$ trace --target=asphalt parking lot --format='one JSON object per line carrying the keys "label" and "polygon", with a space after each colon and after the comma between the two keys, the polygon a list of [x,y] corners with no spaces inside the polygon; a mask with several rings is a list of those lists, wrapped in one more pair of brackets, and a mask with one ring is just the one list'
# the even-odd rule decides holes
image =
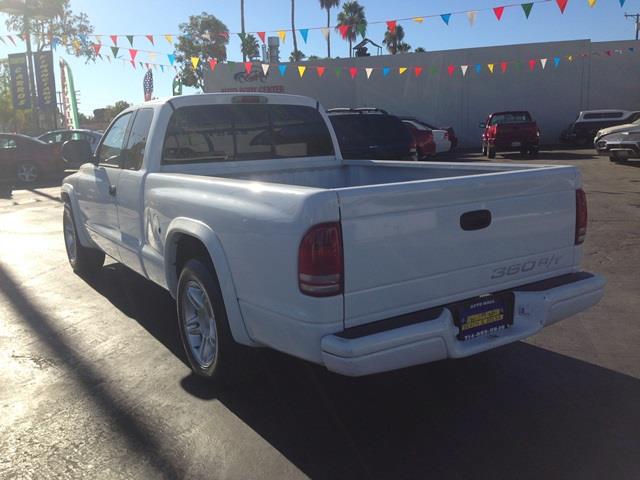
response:
{"label": "asphalt parking lot", "polygon": [[[640,475],[640,194],[640,167],[614,164],[587,151],[546,151],[530,163],[572,164],[580,167],[589,201],[589,231],[585,248],[584,269],[604,274],[609,279],[605,297],[595,308],[551,327],[529,340],[463,360],[443,362],[355,380],[336,376],[319,367],[271,351],[259,350],[255,359],[257,375],[236,389],[219,391],[191,376],[178,341],[174,303],[167,293],[118,264],[109,264],[89,283],[73,274],[67,263],[61,230],[62,206],[54,183],[0,197],[0,478],[341,478],[635,479]],[[478,154],[465,154],[450,159],[481,160]],[[519,155],[499,157],[495,161],[521,161]]]}

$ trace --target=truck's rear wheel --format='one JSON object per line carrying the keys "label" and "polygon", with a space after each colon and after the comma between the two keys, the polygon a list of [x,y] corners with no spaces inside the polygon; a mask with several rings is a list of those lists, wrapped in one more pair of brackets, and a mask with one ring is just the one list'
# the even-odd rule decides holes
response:
{"label": "truck's rear wheel", "polygon": [[206,260],[192,259],[186,262],[181,272],[177,288],[177,306],[180,338],[193,373],[216,382],[236,382],[238,374],[246,365],[243,353],[244,348],[234,341],[230,331],[224,302],[215,270]]}
{"label": "truck's rear wheel", "polygon": [[70,204],[65,202],[63,218],[63,229],[65,246],[69,262],[74,272],[82,276],[89,276],[94,274],[104,265],[105,255],[102,251],[85,247],[79,242],[76,228]]}

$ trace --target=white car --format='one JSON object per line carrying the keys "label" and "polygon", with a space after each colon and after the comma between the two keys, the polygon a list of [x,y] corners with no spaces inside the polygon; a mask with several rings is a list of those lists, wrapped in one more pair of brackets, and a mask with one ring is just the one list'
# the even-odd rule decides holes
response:
{"label": "white car", "polygon": [[98,275],[106,254],[169,291],[176,300],[180,338],[195,374],[214,379],[233,379],[243,366],[243,346],[266,346],[325,366],[329,370],[351,376],[371,374],[449,358],[464,357],[518,341],[597,303],[603,294],[604,278],[579,269],[588,213],[579,170],[571,166],[544,166],[343,160],[327,115],[316,100],[298,96],[265,94],[205,94],[157,100],[127,109],[112,121],[91,161],[63,181],[64,239],[71,267],[82,275]]}

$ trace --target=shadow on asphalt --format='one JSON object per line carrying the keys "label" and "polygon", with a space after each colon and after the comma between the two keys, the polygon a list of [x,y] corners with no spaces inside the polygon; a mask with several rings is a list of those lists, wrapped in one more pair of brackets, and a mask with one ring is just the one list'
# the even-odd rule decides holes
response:
{"label": "shadow on asphalt", "polygon": [[[252,378],[232,389],[218,390],[199,377],[189,376],[180,381],[184,390],[203,400],[218,400],[311,478],[606,478],[633,478],[640,469],[640,437],[637,427],[640,423],[640,380],[523,343],[518,343],[466,359],[436,363],[391,373],[355,379],[334,375],[325,369],[267,349],[257,350]],[[106,266],[90,284],[186,363],[178,338],[175,305],[168,293],[119,264]]]}

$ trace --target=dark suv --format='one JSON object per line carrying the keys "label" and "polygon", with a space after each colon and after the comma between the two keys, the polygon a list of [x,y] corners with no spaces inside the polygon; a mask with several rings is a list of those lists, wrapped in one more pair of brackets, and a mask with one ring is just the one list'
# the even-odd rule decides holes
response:
{"label": "dark suv", "polygon": [[414,138],[400,119],[380,109],[374,108],[334,108],[327,111],[330,120],[335,131],[342,155],[344,159],[363,159],[417,161],[416,144]]}

